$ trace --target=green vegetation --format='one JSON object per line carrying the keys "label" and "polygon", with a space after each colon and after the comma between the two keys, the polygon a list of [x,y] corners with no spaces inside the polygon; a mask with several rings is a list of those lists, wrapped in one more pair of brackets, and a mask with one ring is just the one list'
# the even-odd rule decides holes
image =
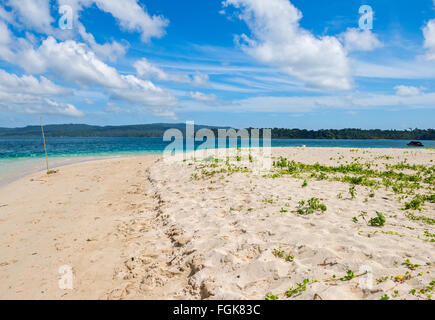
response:
{"label": "green vegetation", "polygon": [[416,221],[422,221],[427,224],[430,225],[434,225],[435,223],[435,219],[424,216],[416,216],[412,213],[410,213],[406,216],[411,220]]}
{"label": "green vegetation", "polygon": [[[329,129],[316,131],[295,129],[274,128],[272,131],[272,138],[277,139],[356,139],[387,140],[435,140],[435,129],[422,130],[418,129],[410,130],[372,130],[350,129],[335,130]],[[161,138],[167,129],[175,128],[180,130],[184,133],[186,127],[185,123],[171,124],[158,123],[156,124],[132,125],[124,126],[96,126],[80,124],[71,124],[47,125],[44,127],[47,137],[150,137]],[[0,128],[0,136],[40,136],[40,126],[28,126],[23,128]],[[195,130],[199,130],[203,128],[209,128],[217,135],[218,128],[229,129],[228,127],[215,127],[200,125],[195,125]],[[260,136],[263,136],[263,130],[260,128]]]}
{"label": "green vegetation", "polygon": [[[424,188],[426,183],[431,188],[435,188],[435,166],[409,166],[417,171],[413,173],[405,173],[397,170],[403,170],[408,168],[404,165],[389,166],[386,171],[377,170],[373,169],[370,163],[363,164],[357,163],[335,166],[329,166],[318,164],[306,164],[293,161],[289,161],[282,157],[272,163],[277,170],[268,177],[277,178],[287,174],[297,178],[306,180],[308,178],[322,180],[337,181],[351,184],[349,191],[352,198],[356,198],[356,190],[355,186],[361,186],[370,187],[371,191],[369,197],[373,198],[375,195],[375,190],[383,186],[387,188],[391,188],[396,194],[415,194],[415,190]],[[427,201],[434,202],[434,195],[426,196]]]}
{"label": "green vegetation", "polygon": [[285,251],[277,249],[274,249],[272,253],[276,257],[284,259],[287,262],[293,262],[294,260],[294,255],[286,254]]}
{"label": "green vegetation", "polygon": [[271,301],[272,300],[278,300],[279,298],[278,296],[271,294],[267,294],[265,298],[265,300]]}
{"label": "green vegetation", "polygon": [[347,274],[343,277],[339,278],[340,281],[349,281],[356,277],[355,276],[354,272],[351,270],[349,270],[345,273]]}
{"label": "green vegetation", "polygon": [[356,197],[356,193],[355,186],[351,186],[349,189],[349,194],[350,194],[352,199],[355,199]]}
{"label": "green vegetation", "polygon": [[380,227],[384,226],[385,222],[386,222],[386,218],[384,216],[381,212],[376,212],[377,215],[378,216],[369,220],[369,225],[372,226],[376,226]]}
{"label": "green vegetation", "polygon": [[296,284],[296,287],[292,288],[289,288],[285,293],[286,296],[290,298],[291,297],[295,295],[300,294],[307,289],[307,285],[311,283],[317,282],[317,280],[304,279],[303,282],[299,283]]}
{"label": "green vegetation", "polygon": [[299,207],[300,207],[297,211],[298,214],[303,215],[307,215],[315,213],[317,211],[325,212],[327,209],[326,205],[322,204],[318,198],[312,198],[307,201],[307,206],[305,206],[305,201],[303,201],[303,200],[299,202]]}
{"label": "green vegetation", "polygon": [[403,264],[406,265],[407,268],[411,270],[415,270],[417,268],[421,266],[417,264],[412,264],[409,259],[406,259]]}
{"label": "green vegetation", "polygon": [[410,202],[406,203],[405,204],[405,208],[404,206],[403,210],[411,210],[409,209],[416,210],[423,210],[423,207],[422,207],[426,201],[430,201],[431,203],[435,203],[435,194],[433,194],[429,196],[425,195],[417,194]]}

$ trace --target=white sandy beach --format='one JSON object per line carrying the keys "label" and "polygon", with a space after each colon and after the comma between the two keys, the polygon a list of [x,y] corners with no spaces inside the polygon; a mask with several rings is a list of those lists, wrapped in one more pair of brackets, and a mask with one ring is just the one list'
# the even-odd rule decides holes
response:
{"label": "white sandy beach", "polygon": [[[371,170],[382,172],[390,170],[409,176],[417,176],[419,188],[409,181],[407,185],[386,185],[385,179],[376,187],[356,184],[353,199],[350,192],[351,183],[337,181],[346,175],[339,173],[310,176],[305,171],[297,177],[289,174],[279,174],[266,176],[255,174],[247,169],[227,166],[224,162],[187,161],[169,165],[156,155],[104,160],[61,167],[56,174],[48,176],[44,173],[33,174],[0,188],[0,299],[265,299],[266,295],[280,299],[379,299],[386,296],[391,299],[429,299],[435,278],[434,203],[428,200],[423,202],[419,209],[401,210],[418,194],[429,196],[434,193],[433,172],[435,150],[299,148],[273,148],[275,162],[282,156],[305,164],[330,166],[349,165],[353,163],[370,164]],[[74,289],[60,290],[58,268],[70,264],[74,273]],[[307,201],[315,197],[326,209],[300,214],[297,210],[305,210]],[[377,216],[377,210],[387,219],[382,227],[369,225],[369,220]],[[386,166],[401,163],[407,166],[391,168]]]}

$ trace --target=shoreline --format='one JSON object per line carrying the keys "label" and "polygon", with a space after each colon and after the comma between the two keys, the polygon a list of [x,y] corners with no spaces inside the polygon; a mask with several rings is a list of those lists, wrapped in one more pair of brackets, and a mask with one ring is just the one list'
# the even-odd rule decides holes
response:
{"label": "shoreline", "polygon": [[[163,152],[142,152],[120,153],[109,154],[105,153],[97,153],[93,155],[88,155],[82,156],[79,154],[73,154],[54,156],[49,157],[49,161],[54,160],[60,161],[60,162],[48,167],[51,169],[55,169],[74,164],[91,161],[97,161],[109,159],[149,156],[147,155],[156,156],[162,156]],[[42,155],[41,157],[27,157],[19,158],[15,161],[12,160],[15,158],[6,158],[7,160],[11,160],[10,164],[15,164],[28,161],[34,164],[41,162],[38,168],[31,168],[27,167],[26,172],[21,173],[16,170],[12,176],[7,177],[3,177],[0,172],[0,189],[17,180],[36,173],[45,171],[44,164],[45,159]],[[292,146],[285,147],[277,146],[272,146],[272,149],[299,149],[297,148],[313,149],[350,150],[354,149],[363,150],[398,150],[407,151],[430,150],[435,150],[434,148],[413,148],[407,147],[399,148],[367,147],[369,148],[357,147],[314,147]],[[0,160],[5,160],[4,158]]]}
{"label": "shoreline", "polygon": [[[120,153],[111,155],[103,154],[98,154],[86,156],[81,156],[80,154],[76,154],[61,156],[53,156],[48,158],[49,162],[49,169],[56,169],[71,165],[93,161],[101,161],[113,159],[119,159],[123,158],[160,155],[157,153],[138,153],[126,154]],[[31,157],[21,158],[10,162],[9,166],[15,165],[24,162],[29,162],[25,170],[27,172],[21,173],[16,170],[11,176],[3,177],[0,173],[0,189],[5,186],[20,179],[38,173],[46,172],[45,165],[45,157],[39,157],[37,158]],[[51,160],[54,160],[54,164],[50,165]],[[36,167],[38,162],[42,163]]]}

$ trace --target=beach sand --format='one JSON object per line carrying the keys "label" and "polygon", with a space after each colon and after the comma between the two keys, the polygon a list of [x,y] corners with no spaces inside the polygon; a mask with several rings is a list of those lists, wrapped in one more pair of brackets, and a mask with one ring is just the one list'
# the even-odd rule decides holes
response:
{"label": "beach sand", "polygon": [[[416,195],[429,196],[434,193],[433,171],[435,150],[300,148],[273,148],[274,161],[278,162],[280,156],[309,165],[319,163],[325,167],[319,171],[286,172],[277,167],[268,175],[256,174],[235,161],[229,166],[225,162],[205,161],[200,159],[168,164],[155,155],[104,160],[61,167],[55,175],[33,174],[0,189],[0,299],[265,299],[266,295],[271,298],[296,299],[429,299],[435,278],[435,251],[434,234],[435,204],[428,199],[419,204],[419,209],[402,210]],[[349,166],[353,163],[377,172],[394,171],[403,175],[370,176],[369,182],[357,183],[352,198],[351,184],[343,181],[356,173],[331,172],[321,175],[326,166]],[[74,278],[72,290],[59,289],[59,266],[72,266]],[[380,211],[386,220],[384,226],[371,226],[369,220],[377,216]],[[307,203],[313,197],[327,208],[309,210]],[[378,185],[368,185],[370,181],[377,181]]]}

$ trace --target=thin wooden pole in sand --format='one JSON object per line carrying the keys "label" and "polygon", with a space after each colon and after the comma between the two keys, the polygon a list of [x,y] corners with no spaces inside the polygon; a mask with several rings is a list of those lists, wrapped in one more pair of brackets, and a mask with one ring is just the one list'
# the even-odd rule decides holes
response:
{"label": "thin wooden pole in sand", "polygon": [[48,160],[47,151],[46,149],[45,136],[43,127],[42,118],[41,116],[40,118],[41,124],[41,128],[43,140],[45,155],[46,163],[47,173],[47,175],[49,171]]}

